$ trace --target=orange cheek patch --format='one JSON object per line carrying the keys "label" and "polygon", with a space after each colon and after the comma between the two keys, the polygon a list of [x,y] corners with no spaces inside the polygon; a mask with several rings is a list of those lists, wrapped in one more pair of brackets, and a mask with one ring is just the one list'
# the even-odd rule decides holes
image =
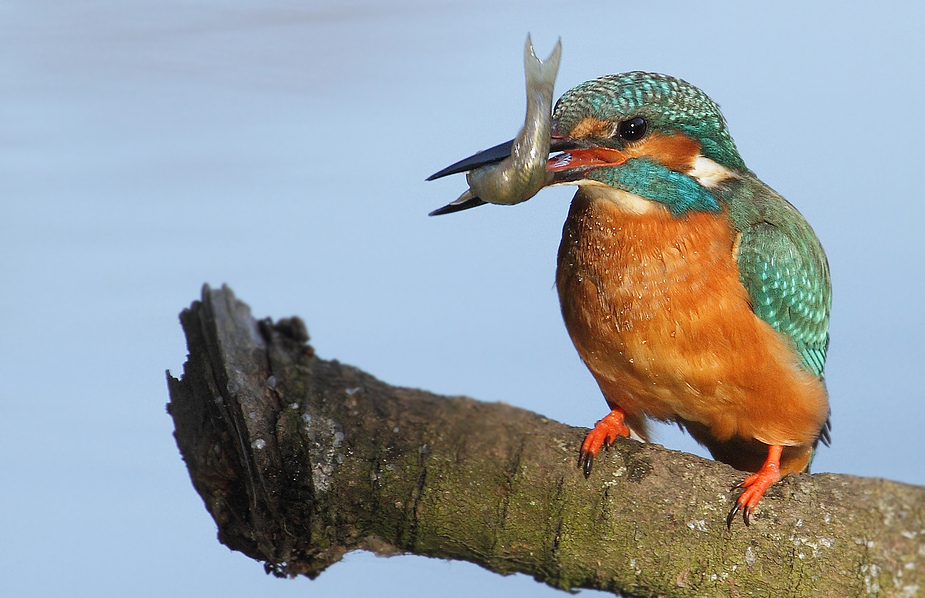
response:
{"label": "orange cheek patch", "polygon": [[680,172],[688,172],[693,166],[694,161],[700,153],[701,144],[682,133],[669,135],[653,132],[645,140],[628,145],[623,151],[629,156],[635,158],[646,157],[659,162],[671,169]]}
{"label": "orange cheek patch", "polygon": [[573,138],[608,138],[612,136],[614,132],[614,127],[613,123],[601,120],[591,117],[586,117],[577,123],[569,132],[569,136]]}
{"label": "orange cheek patch", "polygon": [[[701,144],[681,132],[668,135],[657,132],[653,132],[640,142],[630,143],[621,151],[630,158],[638,158],[645,157],[657,161],[678,172],[687,172],[693,168],[693,164],[701,149]],[[569,136],[576,139],[606,139],[614,135],[614,123],[590,117],[586,117],[577,123],[569,132]]]}

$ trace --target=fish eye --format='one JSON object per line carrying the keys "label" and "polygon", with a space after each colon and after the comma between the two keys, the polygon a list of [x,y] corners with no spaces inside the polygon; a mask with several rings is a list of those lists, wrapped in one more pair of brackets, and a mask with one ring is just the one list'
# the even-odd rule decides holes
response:
{"label": "fish eye", "polygon": [[647,133],[647,123],[645,119],[637,116],[624,121],[620,122],[618,129],[618,134],[621,139],[632,142],[640,140]]}

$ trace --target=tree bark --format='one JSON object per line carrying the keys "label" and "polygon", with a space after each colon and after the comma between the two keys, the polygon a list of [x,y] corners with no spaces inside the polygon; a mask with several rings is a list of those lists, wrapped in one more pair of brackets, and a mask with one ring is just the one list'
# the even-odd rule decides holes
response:
{"label": "tree bark", "polygon": [[408,553],[470,561],[501,574],[521,572],[560,589],[593,588],[636,596],[917,596],[925,593],[925,488],[883,480],[828,474],[788,476],[770,489],[746,529],[739,518],[728,530],[724,519],[735,493],[728,490],[744,476],[726,465],[624,438],[597,458],[591,478],[585,480],[575,462],[586,429],[567,426],[518,408],[390,386],[353,367],[315,357],[300,319],[255,321],[227,287],[217,291],[204,286],[202,298],[180,315],[190,350],[181,381],[167,375],[175,436],[195,487],[218,526],[219,541],[264,563],[268,573],[315,577],[349,551],[363,548],[381,555]]}

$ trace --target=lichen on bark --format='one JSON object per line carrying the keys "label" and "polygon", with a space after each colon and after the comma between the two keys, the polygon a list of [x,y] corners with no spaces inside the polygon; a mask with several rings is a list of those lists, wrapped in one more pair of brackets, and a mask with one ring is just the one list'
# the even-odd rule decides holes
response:
{"label": "lichen on bark", "polygon": [[364,549],[385,555],[407,553],[470,561],[502,574],[521,572],[560,589],[595,588],[636,596],[915,596],[925,590],[925,489],[889,481],[830,474],[788,476],[768,492],[748,529],[738,523],[728,530],[723,519],[742,474],[722,464],[623,438],[597,460],[592,476],[585,480],[575,463],[585,429],[567,426],[511,406],[390,386],[351,366],[317,358],[299,318],[257,321],[229,289],[204,288],[201,300],[180,315],[190,350],[182,379],[168,378],[176,438],[194,486],[217,524],[221,542],[260,561],[273,574],[317,576],[351,550]]}

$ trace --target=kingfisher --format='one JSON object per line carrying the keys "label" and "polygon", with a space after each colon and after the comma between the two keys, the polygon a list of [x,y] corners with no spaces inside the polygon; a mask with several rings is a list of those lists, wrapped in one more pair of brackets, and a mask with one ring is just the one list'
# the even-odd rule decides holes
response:
{"label": "kingfisher", "polygon": [[[648,438],[647,418],[678,424],[720,461],[750,474],[735,489],[741,489],[725,521],[729,527],[740,510],[746,527],[765,491],[784,475],[807,471],[819,442],[830,443],[830,411],[824,377],[831,303],[831,278],[826,256],[814,230],[794,206],[760,180],[743,162],[717,104],[698,88],[678,78],[656,73],[632,72],[585,81],[562,95],[552,111],[546,185],[574,185],[579,188],[571,203],[558,252],[556,284],[566,328],[580,356],[596,380],[611,411],[585,436],[577,462],[587,478],[600,451],[620,437]],[[511,153],[511,141],[454,164],[431,178],[495,164]],[[477,200],[435,211],[439,214],[484,204]]]}

